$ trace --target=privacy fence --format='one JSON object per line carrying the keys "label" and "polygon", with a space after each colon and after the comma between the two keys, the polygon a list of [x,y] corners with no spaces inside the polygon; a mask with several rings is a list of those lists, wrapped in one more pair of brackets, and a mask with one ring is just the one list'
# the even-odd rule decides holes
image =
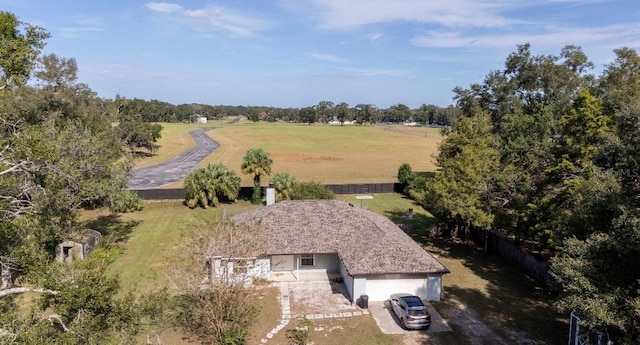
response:
{"label": "privacy fence", "polygon": [[[365,194],[388,193],[400,192],[403,189],[399,183],[380,183],[376,184],[329,184],[324,186],[336,194]],[[143,200],[179,200],[185,198],[185,194],[183,189],[150,189],[146,190],[134,190]],[[239,193],[239,198],[250,198],[252,194],[253,188],[251,187],[242,187]]]}
{"label": "privacy fence", "polygon": [[486,232],[481,230],[473,229],[470,234],[472,239],[479,245],[484,246],[486,237],[488,253],[494,253],[505,259],[512,264],[517,267],[526,274],[539,282],[544,284],[550,281],[550,276],[548,272],[547,263],[526,252],[521,248],[503,238],[499,234],[492,232]]}

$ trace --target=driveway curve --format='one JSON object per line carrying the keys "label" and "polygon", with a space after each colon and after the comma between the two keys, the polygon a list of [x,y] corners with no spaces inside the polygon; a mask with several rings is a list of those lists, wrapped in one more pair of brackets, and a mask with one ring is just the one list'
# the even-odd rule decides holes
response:
{"label": "driveway curve", "polygon": [[219,147],[219,143],[214,140],[205,133],[215,127],[206,127],[189,132],[196,143],[195,147],[180,154],[168,161],[157,165],[133,170],[132,175],[128,183],[128,189],[139,190],[149,189],[162,186],[179,181],[190,171],[206,157]]}

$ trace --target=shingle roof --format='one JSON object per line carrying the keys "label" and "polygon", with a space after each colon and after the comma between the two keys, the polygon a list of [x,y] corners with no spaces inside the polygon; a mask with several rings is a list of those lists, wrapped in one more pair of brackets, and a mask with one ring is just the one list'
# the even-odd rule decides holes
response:
{"label": "shingle roof", "polygon": [[308,254],[337,253],[350,275],[385,274],[409,273],[414,274],[437,273],[449,273],[448,269],[439,262],[391,221],[385,217],[364,209],[352,206],[346,202],[334,200],[306,200],[304,201],[284,201],[233,216],[232,221],[241,224],[261,223],[260,235],[264,248],[264,254],[270,255],[289,254]]}

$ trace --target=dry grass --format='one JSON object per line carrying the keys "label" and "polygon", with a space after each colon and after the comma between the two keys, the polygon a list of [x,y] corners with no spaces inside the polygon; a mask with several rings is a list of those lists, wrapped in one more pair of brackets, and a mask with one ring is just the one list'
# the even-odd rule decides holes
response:
{"label": "dry grass", "polygon": [[[369,315],[338,319],[324,319],[312,320],[312,324],[314,329],[311,336],[311,340],[314,345],[333,345],[338,344],[361,345],[383,345],[402,344],[402,336],[395,336],[383,334],[379,329],[374,319]],[[298,324],[293,319],[287,326],[273,337],[268,343],[271,345],[288,345],[292,344],[287,337],[287,331],[295,328]]]}
{"label": "dry grass", "polygon": [[[373,183],[396,182],[398,167],[404,163],[409,163],[415,171],[431,171],[435,169],[434,160],[440,140],[439,129],[427,128],[416,129],[403,126],[337,126],[316,124],[312,125],[281,123],[253,123],[245,121],[234,124],[210,123],[206,126],[217,127],[207,133],[222,145],[201,163],[201,167],[210,162],[219,162],[239,173],[243,157],[248,149],[260,147],[267,151],[273,160],[273,172],[288,172],[301,181],[316,181],[324,184],[343,183]],[[164,128],[159,144],[160,148],[155,156],[141,160],[139,167],[157,164],[170,159],[178,153],[192,147],[193,141],[187,142],[188,132],[205,125],[177,124],[163,124]],[[242,185],[251,186],[251,176],[242,175]],[[182,181],[164,187],[167,188],[181,188]],[[263,184],[269,181],[266,177]]]}

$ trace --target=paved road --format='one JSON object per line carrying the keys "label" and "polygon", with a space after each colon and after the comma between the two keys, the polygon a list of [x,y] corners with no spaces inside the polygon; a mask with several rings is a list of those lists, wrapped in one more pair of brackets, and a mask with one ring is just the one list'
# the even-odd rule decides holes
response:
{"label": "paved road", "polygon": [[128,184],[128,189],[139,190],[149,189],[169,184],[180,180],[186,176],[198,163],[219,147],[219,143],[208,136],[205,132],[214,128],[208,127],[191,131],[190,134],[196,142],[196,147],[184,152],[167,162],[154,166],[132,170],[132,176]]}

